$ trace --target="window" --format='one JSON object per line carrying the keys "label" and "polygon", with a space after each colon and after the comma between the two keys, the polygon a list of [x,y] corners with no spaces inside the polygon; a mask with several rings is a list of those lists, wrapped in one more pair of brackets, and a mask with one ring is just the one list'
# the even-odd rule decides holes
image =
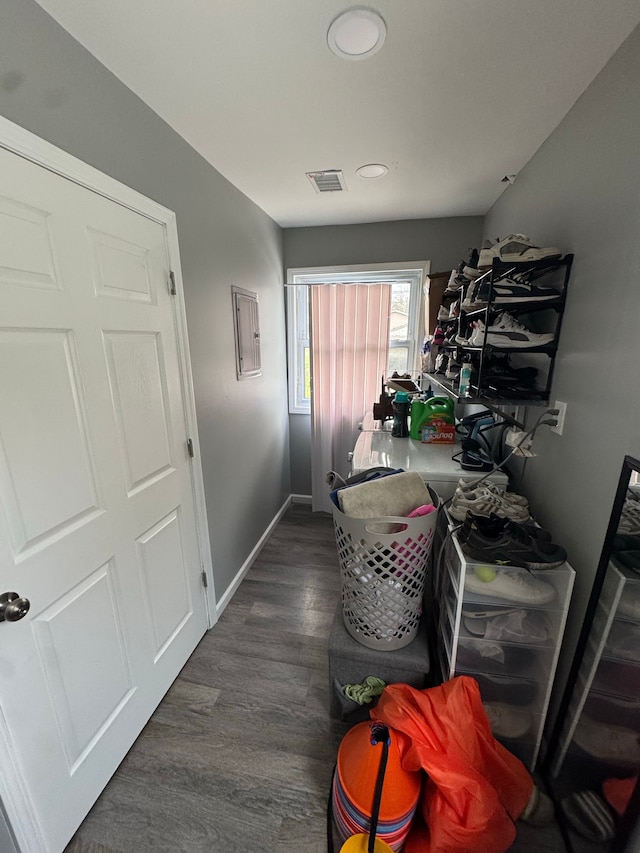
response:
{"label": "window", "polygon": [[392,286],[388,374],[412,372],[417,369],[419,354],[419,337],[422,287],[430,267],[429,261],[403,264],[294,269],[288,270],[287,291],[288,365],[289,377],[289,412],[294,413],[309,413],[311,398],[308,293],[307,285],[312,284],[389,282]]}

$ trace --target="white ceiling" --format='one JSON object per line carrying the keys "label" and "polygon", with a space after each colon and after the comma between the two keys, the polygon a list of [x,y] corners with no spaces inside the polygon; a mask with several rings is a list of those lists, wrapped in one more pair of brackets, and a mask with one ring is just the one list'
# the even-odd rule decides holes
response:
{"label": "white ceiling", "polygon": [[[369,59],[349,63],[329,52],[326,36],[331,21],[352,3],[343,0],[38,0],[39,4],[227,178],[283,227],[483,214],[508,185],[500,182],[506,174],[518,174],[640,20],[639,0],[370,0],[388,25],[384,48]],[[342,168],[347,192],[316,194],[304,172]],[[355,168],[373,161],[387,164],[390,172],[378,181],[358,178]]]}

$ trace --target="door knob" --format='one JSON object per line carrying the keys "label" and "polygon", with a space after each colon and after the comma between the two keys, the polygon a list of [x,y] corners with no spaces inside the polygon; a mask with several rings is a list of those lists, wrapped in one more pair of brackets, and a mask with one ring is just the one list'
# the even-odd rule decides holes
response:
{"label": "door knob", "polygon": [[5,621],[14,622],[20,620],[26,615],[30,608],[30,602],[28,599],[21,597],[15,592],[8,592],[0,595],[0,622]]}

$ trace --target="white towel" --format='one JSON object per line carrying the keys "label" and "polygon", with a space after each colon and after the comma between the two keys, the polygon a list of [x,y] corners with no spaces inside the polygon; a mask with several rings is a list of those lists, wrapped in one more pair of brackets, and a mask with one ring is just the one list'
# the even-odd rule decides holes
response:
{"label": "white towel", "polygon": [[392,516],[405,517],[417,507],[433,502],[431,496],[420,474],[408,471],[390,475],[367,482],[342,489],[338,493],[338,498],[342,512],[346,515],[358,518],[376,518]]}

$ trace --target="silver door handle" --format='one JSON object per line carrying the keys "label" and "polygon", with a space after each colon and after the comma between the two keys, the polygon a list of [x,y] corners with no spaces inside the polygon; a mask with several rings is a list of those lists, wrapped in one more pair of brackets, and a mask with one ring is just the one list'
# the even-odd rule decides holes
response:
{"label": "silver door handle", "polygon": [[30,608],[30,602],[28,599],[21,597],[15,592],[7,592],[0,595],[0,622],[4,621],[13,622],[18,621],[26,615]]}

